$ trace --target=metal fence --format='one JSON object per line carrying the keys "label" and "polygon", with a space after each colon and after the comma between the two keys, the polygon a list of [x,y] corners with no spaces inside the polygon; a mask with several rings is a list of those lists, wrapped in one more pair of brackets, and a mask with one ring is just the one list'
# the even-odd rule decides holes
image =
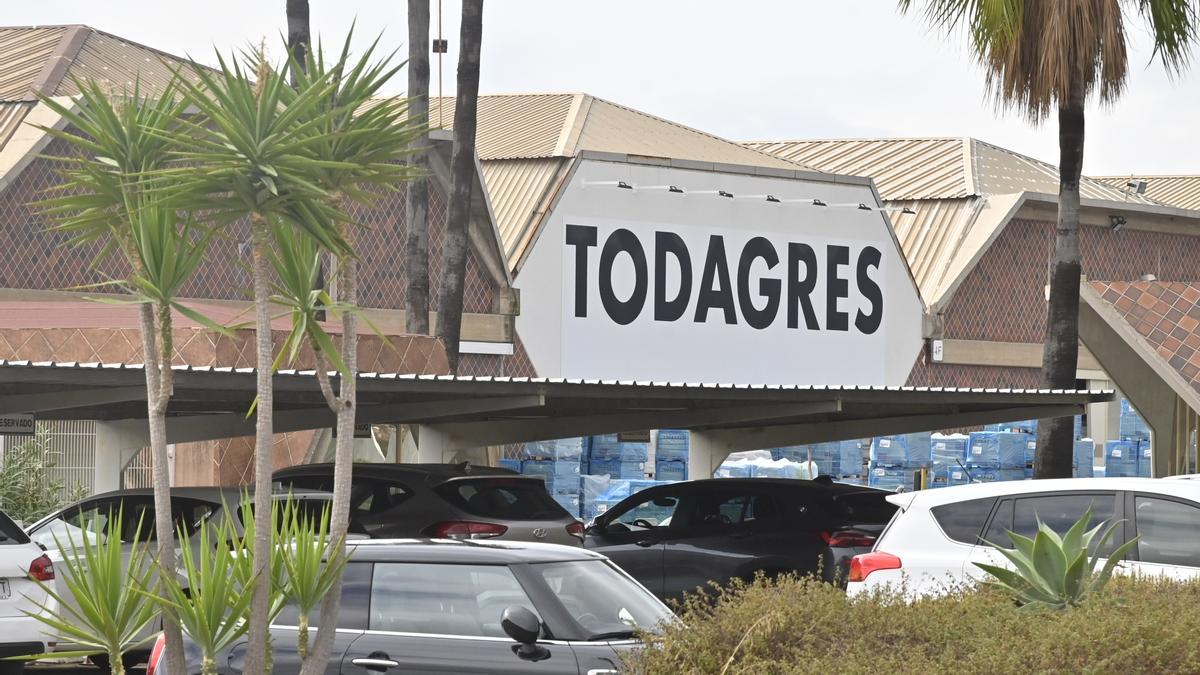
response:
{"label": "metal fence", "polygon": [[[94,490],[95,442],[95,423],[91,421],[38,421],[37,433],[46,437],[46,461],[54,465],[48,472],[50,478],[62,483],[62,497],[75,493],[81,485],[89,494]],[[6,452],[10,449],[32,441],[32,437],[0,436],[0,452]]]}

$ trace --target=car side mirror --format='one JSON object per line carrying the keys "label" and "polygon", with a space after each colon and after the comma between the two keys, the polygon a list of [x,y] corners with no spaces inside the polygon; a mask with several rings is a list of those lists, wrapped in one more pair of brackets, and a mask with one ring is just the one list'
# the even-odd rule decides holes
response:
{"label": "car side mirror", "polygon": [[505,633],[520,644],[514,648],[514,652],[523,660],[538,661],[549,657],[549,651],[536,643],[541,633],[541,624],[539,619],[532,611],[525,607],[517,605],[506,607],[502,615],[501,626]]}

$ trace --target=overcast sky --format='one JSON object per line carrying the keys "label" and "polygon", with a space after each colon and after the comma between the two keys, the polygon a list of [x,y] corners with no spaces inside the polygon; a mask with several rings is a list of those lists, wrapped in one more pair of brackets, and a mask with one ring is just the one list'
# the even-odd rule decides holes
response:
{"label": "overcast sky", "polygon": [[[735,140],[847,137],[973,136],[1053,163],[1058,158],[1054,124],[1034,127],[1015,114],[998,112],[987,98],[979,68],[970,61],[962,36],[948,38],[927,28],[919,16],[900,16],[894,0],[740,0],[489,0],[485,5],[481,92],[582,91]],[[1200,173],[1196,114],[1200,109],[1200,67],[1173,83],[1150,58],[1140,18],[1128,18],[1134,42],[1128,91],[1115,107],[1089,111],[1085,171],[1091,174]],[[210,62],[213,47],[226,50],[277,37],[285,28],[284,0],[39,0],[18,3],[10,0],[2,11],[10,25],[84,23],[157,48]],[[402,49],[406,37],[405,0],[311,0],[313,32],[338,43],[356,17],[360,42],[381,32],[384,45]],[[445,62],[445,92],[453,92],[459,1],[445,0],[444,31],[453,47]],[[403,93],[404,77],[399,77],[393,91]],[[436,94],[437,61],[431,71]],[[432,0],[436,36],[437,0]]]}

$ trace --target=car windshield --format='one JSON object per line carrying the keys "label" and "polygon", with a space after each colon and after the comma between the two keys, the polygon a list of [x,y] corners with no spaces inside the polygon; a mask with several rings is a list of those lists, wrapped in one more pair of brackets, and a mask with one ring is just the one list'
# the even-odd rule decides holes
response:
{"label": "car windshield", "polygon": [[539,574],[572,617],[588,634],[591,640],[632,638],[638,631],[658,632],[662,625],[674,619],[670,610],[660,601],[604,560],[577,561],[537,564],[530,566]]}
{"label": "car windshield", "polygon": [[493,518],[513,520],[537,520],[567,518],[569,514],[552,499],[541,481],[524,478],[486,478],[484,479],[456,480],[448,482],[436,488],[438,494],[457,507],[473,515]]}

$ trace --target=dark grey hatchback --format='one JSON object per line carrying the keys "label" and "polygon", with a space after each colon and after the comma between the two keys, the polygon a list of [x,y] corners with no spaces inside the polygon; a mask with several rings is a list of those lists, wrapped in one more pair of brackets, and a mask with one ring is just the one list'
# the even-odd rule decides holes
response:
{"label": "dark grey hatchback", "polygon": [[[576,547],[531,543],[428,540],[370,540],[350,544],[336,643],[326,673],[352,675],[375,673],[619,673],[621,653],[640,645],[634,638],[637,629],[651,630],[674,617],[660,601],[604,557]],[[298,673],[296,612],[287,607],[272,626],[274,673]],[[242,673],[245,643],[217,657],[216,664],[221,674]],[[201,654],[190,641],[184,646],[188,673],[200,673]]]}

